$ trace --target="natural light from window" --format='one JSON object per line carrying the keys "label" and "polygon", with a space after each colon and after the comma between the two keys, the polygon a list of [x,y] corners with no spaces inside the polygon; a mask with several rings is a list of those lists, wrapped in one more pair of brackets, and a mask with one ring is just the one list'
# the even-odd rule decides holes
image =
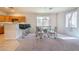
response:
{"label": "natural light from window", "polygon": [[66,14],[66,25],[65,23],[66,26],[64,27],[73,28],[77,28],[77,11],[73,12],[71,12]]}
{"label": "natural light from window", "polygon": [[45,16],[38,16],[37,19],[37,26],[49,26],[49,17]]}

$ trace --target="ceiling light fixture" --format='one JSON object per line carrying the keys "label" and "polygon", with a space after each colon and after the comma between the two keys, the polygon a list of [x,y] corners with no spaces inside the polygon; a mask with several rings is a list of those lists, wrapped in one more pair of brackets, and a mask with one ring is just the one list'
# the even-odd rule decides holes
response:
{"label": "ceiling light fixture", "polygon": [[14,7],[10,7],[8,8],[12,11],[10,12],[15,12],[15,11]]}
{"label": "ceiling light fixture", "polygon": [[50,10],[54,9],[50,7],[49,10]]}

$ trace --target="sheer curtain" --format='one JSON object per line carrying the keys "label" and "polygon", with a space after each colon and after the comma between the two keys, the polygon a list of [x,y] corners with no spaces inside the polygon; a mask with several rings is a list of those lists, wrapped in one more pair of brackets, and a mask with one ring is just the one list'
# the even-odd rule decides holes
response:
{"label": "sheer curtain", "polygon": [[65,27],[68,28],[77,28],[77,11],[72,12],[68,13],[66,15],[66,20]]}

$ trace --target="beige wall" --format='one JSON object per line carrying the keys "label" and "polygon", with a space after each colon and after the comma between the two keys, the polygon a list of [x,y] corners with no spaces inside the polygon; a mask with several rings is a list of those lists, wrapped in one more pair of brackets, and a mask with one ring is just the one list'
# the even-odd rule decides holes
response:
{"label": "beige wall", "polygon": [[0,15],[8,15],[4,12],[0,11]]}
{"label": "beige wall", "polygon": [[[20,13],[8,14],[9,15],[18,15],[16,16],[21,15],[27,16],[26,17],[26,22],[27,24],[31,24],[31,28],[32,26],[31,31],[31,32],[35,32],[36,28],[36,20],[37,22],[36,17],[39,16],[49,16],[50,18],[50,24],[52,27],[53,29],[56,25],[57,23],[58,31],[59,33],[63,33],[74,36],[78,36],[79,38],[79,33],[78,35],[79,29],[79,25],[78,23],[78,28],[73,31],[69,31],[71,30],[65,28],[65,12],[60,12],[62,13],[54,14],[41,14],[31,13],[19,14]],[[79,16],[79,9],[77,9],[78,13]],[[78,16],[78,20],[79,22],[79,18]],[[1,12],[0,11],[0,13],[1,13]],[[57,22],[56,23],[56,21],[57,21]]]}
{"label": "beige wall", "polygon": [[[79,17],[76,18],[78,18],[77,21],[77,25],[78,27],[74,29],[70,30],[69,28],[65,28],[65,12],[61,12],[63,13],[58,13],[57,17],[58,19],[57,20],[58,24],[57,27],[58,25],[58,30],[60,33],[64,33],[71,36],[79,37],[79,22],[78,24],[79,20]],[[79,8],[75,10],[78,12],[78,17],[79,15]],[[71,11],[73,11],[72,9]],[[66,12],[68,12],[67,10]]]}
{"label": "beige wall", "polygon": [[62,12],[63,13],[58,13],[57,16],[57,22],[58,32],[60,33],[64,33],[64,28],[65,24],[64,26],[65,20],[64,22],[65,16],[64,18],[64,13]]}
{"label": "beige wall", "polygon": [[22,15],[26,16],[26,22],[27,24],[31,24],[31,28],[32,26],[31,31],[31,32],[35,32],[36,28],[36,27],[37,23],[36,25],[37,20],[36,17],[39,16],[49,16],[50,18],[50,24],[52,27],[53,29],[56,25],[56,14],[40,14],[32,13],[20,14],[15,13],[13,14],[8,14],[11,15]]}
{"label": "beige wall", "polygon": [[36,25],[37,20],[36,17],[39,16],[49,16],[50,18],[50,24],[52,27],[53,29],[56,25],[56,15],[54,14],[27,14],[26,16],[27,18],[27,22],[25,23],[30,23],[32,27],[31,31],[34,32],[35,32],[36,27],[37,23]]}

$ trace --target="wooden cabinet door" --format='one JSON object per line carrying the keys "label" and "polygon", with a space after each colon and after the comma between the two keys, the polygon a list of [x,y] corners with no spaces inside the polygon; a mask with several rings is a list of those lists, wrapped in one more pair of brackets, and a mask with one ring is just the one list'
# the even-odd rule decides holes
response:
{"label": "wooden cabinet door", "polygon": [[10,18],[10,16],[5,16],[5,22],[12,22]]}
{"label": "wooden cabinet door", "polygon": [[19,16],[18,18],[19,20],[17,21],[21,22],[25,22],[25,16]]}
{"label": "wooden cabinet door", "polygon": [[25,18],[26,20],[25,16],[0,16],[0,22],[17,22],[15,21],[20,22],[25,22]]}
{"label": "wooden cabinet door", "polygon": [[0,22],[4,22],[5,19],[4,16],[0,16]]}
{"label": "wooden cabinet door", "polygon": [[23,16],[10,16],[10,20],[12,21],[12,19],[15,19],[15,21],[20,22],[25,22],[25,17]]}
{"label": "wooden cabinet door", "polygon": [[4,34],[4,26],[0,26],[0,34]]}
{"label": "wooden cabinet door", "polygon": [[10,16],[10,20],[13,22],[18,22],[19,20],[18,16]]}

